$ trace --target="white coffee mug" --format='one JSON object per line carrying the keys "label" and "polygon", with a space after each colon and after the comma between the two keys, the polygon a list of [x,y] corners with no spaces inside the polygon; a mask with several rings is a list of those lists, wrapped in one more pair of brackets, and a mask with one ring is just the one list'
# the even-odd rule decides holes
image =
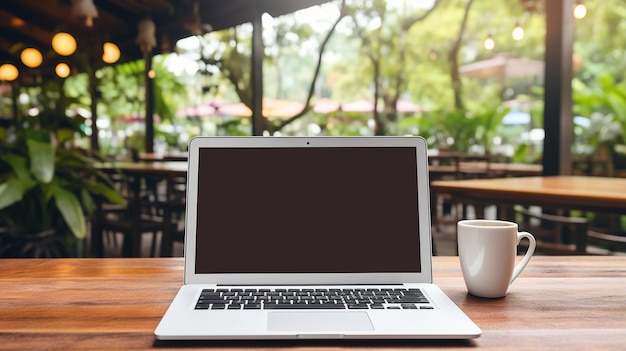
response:
{"label": "white coffee mug", "polygon": [[[527,232],[518,232],[518,225],[512,222],[497,220],[476,219],[478,220],[463,220],[458,222],[457,227],[458,251],[463,277],[470,294],[481,297],[490,298],[497,298],[505,296],[510,285],[526,266],[535,250],[536,244],[534,236]],[[515,263],[517,255],[517,248],[522,238],[529,239],[529,245],[526,253],[519,263]]]}

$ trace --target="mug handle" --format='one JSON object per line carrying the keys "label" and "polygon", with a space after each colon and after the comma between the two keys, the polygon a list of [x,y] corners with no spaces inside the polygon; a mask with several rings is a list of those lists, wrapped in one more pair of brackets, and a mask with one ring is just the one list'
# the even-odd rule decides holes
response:
{"label": "mug handle", "polygon": [[521,240],[526,237],[529,241],[529,246],[524,256],[520,262],[515,266],[511,280],[510,284],[512,283],[527,265],[531,257],[534,253],[536,246],[536,241],[533,235],[527,232],[517,232],[517,245],[519,245]]}

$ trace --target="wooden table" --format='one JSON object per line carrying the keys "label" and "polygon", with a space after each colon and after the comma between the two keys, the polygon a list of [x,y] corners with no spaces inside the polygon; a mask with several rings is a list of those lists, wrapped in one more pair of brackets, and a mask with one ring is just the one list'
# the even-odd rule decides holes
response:
{"label": "wooden table", "polygon": [[125,161],[123,162],[109,162],[97,163],[95,167],[104,171],[120,171],[126,174],[146,176],[158,175],[165,176],[175,176],[186,175],[187,169],[187,162],[173,161],[147,162],[135,162]]}
{"label": "wooden table", "polygon": [[188,152],[178,151],[171,151],[163,154],[155,153],[144,153],[146,152],[139,153],[138,157],[140,161],[149,162],[164,162],[181,161],[185,162],[188,161]]}
{"label": "wooden table", "polygon": [[[506,177],[510,176],[514,177],[525,176],[538,176],[542,174],[543,165],[535,164],[496,163],[489,163],[488,168],[489,169],[484,171],[491,177],[495,176],[500,177]],[[472,162],[461,162],[458,166],[452,165],[430,165],[429,170],[432,179],[440,179],[449,176],[458,176],[462,170],[469,171],[479,169],[484,166],[470,163]]]}
{"label": "wooden table", "polygon": [[[465,180],[435,181],[431,182],[432,197],[435,198],[440,193],[451,195],[457,201],[464,203],[473,203],[483,207],[487,205],[497,205],[500,219],[514,220],[514,216],[510,210],[514,205],[535,206],[557,209],[595,211],[603,213],[626,214],[626,178],[597,177],[581,176],[549,176],[545,177],[529,177]],[[576,252],[580,254],[586,253],[587,237],[584,232],[575,237]]]}
{"label": "wooden table", "polygon": [[468,296],[461,276],[458,258],[436,256],[433,263],[434,280],[484,331],[480,338],[467,341],[403,341],[354,342],[338,341],[316,342],[165,342],[154,339],[153,331],[183,280],[183,258],[84,259],[0,259],[0,287],[0,349],[57,349],[61,350],[118,349],[144,350],[153,348],[236,349],[352,350],[361,349],[431,349],[456,350],[462,347],[476,347],[487,350],[625,350],[626,343],[626,257],[535,256],[510,289],[506,298],[491,300]]}
{"label": "wooden table", "polygon": [[443,192],[458,198],[497,204],[521,204],[618,213],[626,213],[626,178],[620,178],[577,176],[539,176],[537,177],[497,178],[489,179],[434,181],[430,184],[433,192]]}
{"label": "wooden table", "polygon": [[543,170],[543,166],[539,164],[531,164],[509,163],[490,163],[490,173],[497,176],[537,176],[541,175]]}
{"label": "wooden table", "polygon": [[[136,219],[133,224],[131,232],[124,241],[122,250],[125,257],[136,257],[140,256],[140,245],[141,231],[140,227],[141,215],[141,200],[140,195],[142,188],[142,184],[147,180],[154,182],[158,182],[162,180],[166,180],[166,194],[173,194],[173,187],[177,178],[185,178],[187,173],[187,162],[173,161],[165,162],[115,162],[99,163],[94,166],[105,172],[119,172],[130,178],[130,187],[129,210],[132,213],[131,218]],[[164,225],[161,246],[161,256],[172,256],[172,237],[171,232],[173,229]],[[103,256],[102,239],[102,233],[97,226],[93,226],[91,244],[93,253],[99,257]],[[165,212],[163,218],[169,218],[170,214]]]}

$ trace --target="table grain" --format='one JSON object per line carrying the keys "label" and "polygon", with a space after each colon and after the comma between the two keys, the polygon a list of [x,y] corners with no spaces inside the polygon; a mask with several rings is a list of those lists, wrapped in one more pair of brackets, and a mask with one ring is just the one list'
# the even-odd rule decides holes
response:
{"label": "table grain", "polygon": [[296,350],[397,349],[441,349],[478,348],[488,350],[620,350],[626,349],[626,256],[562,256],[558,257],[534,256],[527,268],[513,284],[505,298],[492,300],[473,297],[467,294],[461,275],[458,256],[433,258],[433,279],[484,331],[480,338],[467,341],[330,341],[308,342],[165,342],[154,339],[153,331],[183,281],[183,258],[37,259],[0,259],[0,349],[15,350],[41,350],[45,349],[78,350],[122,349],[141,350],[156,348],[179,349],[292,349]]}

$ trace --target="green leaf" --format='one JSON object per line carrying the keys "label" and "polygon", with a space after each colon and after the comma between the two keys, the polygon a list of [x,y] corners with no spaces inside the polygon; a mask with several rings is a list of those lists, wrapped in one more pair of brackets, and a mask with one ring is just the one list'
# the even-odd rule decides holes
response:
{"label": "green leaf", "polygon": [[0,209],[6,208],[15,203],[22,200],[24,194],[36,185],[36,182],[32,178],[28,177],[29,178],[14,178],[10,179],[6,182],[0,185]]}
{"label": "green leaf", "polygon": [[44,183],[50,183],[54,175],[55,167],[54,160],[55,162],[55,150],[51,144],[30,139],[28,139],[27,142],[28,150],[31,162],[31,171],[36,179]]}
{"label": "green leaf", "polygon": [[7,154],[3,156],[3,161],[10,165],[16,173],[18,178],[24,179],[31,178],[29,171],[27,167],[27,159],[17,154]]}
{"label": "green leaf", "polygon": [[24,187],[19,184],[21,180],[17,179],[10,179],[10,180],[0,185],[0,209],[6,208],[15,203],[21,200],[25,191]]}
{"label": "green leaf", "polygon": [[104,196],[107,200],[115,204],[126,205],[126,201],[124,197],[116,190],[103,183],[91,183],[86,185],[92,193]]}
{"label": "green leaf", "polygon": [[71,230],[75,237],[79,239],[84,239],[86,236],[86,222],[81,205],[76,196],[70,192],[59,187],[55,187],[53,190],[53,195],[57,206],[70,230]]}

